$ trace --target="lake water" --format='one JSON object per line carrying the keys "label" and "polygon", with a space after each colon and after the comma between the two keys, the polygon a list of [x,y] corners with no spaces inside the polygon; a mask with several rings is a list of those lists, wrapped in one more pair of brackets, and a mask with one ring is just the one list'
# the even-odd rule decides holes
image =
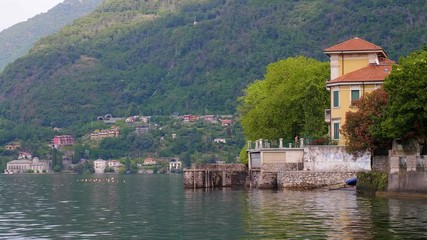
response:
{"label": "lake water", "polygon": [[[387,239],[427,239],[427,199],[370,198],[358,196],[352,191],[280,191],[239,189],[197,190],[184,190],[181,175],[71,175],[54,174],[50,175],[0,175],[0,239],[203,239]],[[114,182],[108,181],[111,177],[115,177]]]}

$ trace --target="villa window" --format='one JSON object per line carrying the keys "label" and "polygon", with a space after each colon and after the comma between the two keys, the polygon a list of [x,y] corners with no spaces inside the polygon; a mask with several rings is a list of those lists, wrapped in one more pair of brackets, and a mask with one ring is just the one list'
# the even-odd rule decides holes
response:
{"label": "villa window", "polygon": [[351,90],[351,102],[355,101],[360,99],[360,90]]}
{"label": "villa window", "polygon": [[334,90],[333,93],[333,107],[339,107],[339,92],[338,90]]}
{"label": "villa window", "polygon": [[339,140],[339,136],[340,138],[339,134],[340,134],[339,130],[340,126],[339,122],[335,122],[334,124],[333,122],[333,130],[334,134],[333,139],[335,140]]}

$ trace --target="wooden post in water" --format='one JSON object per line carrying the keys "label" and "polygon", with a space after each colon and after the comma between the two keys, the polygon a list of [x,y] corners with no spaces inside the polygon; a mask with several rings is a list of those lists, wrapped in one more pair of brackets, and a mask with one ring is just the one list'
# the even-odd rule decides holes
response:
{"label": "wooden post in water", "polygon": [[211,175],[211,171],[209,171],[209,187],[212,188],[213,186],[213,181]]}
{"label": "wooden post in water", "polygon": [[209,171],[205,170],[205,186],[203,187],[208,188],[208,180],[209,182],[208,176],[208,172]]}
{"label": "wooden post in water", "polygon": [[224,171],[222,171],[222,187],[225,187],[226,185],[226,172]]}
{"label": "wooden post in water", "polygon": [[196,189],[196,180],[195,171],[193,171],[193,188]]}
{"label": "wooden post in water", "polygon": [[215,187],[215,183],[213,179],[210,175],[211,175],[209,170],[209,178],[211,181],[210,185],[212,189],[213,188]]}

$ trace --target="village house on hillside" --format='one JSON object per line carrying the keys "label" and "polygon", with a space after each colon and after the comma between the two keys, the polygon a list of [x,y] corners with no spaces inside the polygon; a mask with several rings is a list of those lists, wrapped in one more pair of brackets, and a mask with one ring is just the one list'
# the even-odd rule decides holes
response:
{"label": "village house on hillside", "polygon": [[75,139],[70,135],[58,135],[54,136],[51,142],[53,147],[56,148],[63,146],[73,145],[75,143]]}
{"label": "village house on hillside", "polygon": [[391,72],[394,61],[388,59],[385,51],[381,47],[357,37],[324,49],[324,53],[330,57],[331,74],[330,79],[326,84],[330,94],[331,103],[330,108],[325,111],[325,121],[329,123],[329,134],[333,140],[338,141],[338,145],[345,146],[345,140],[340,133],[341,126],[346,122],[346,112],[357,110],[352,106],[352,102],[361,98],[364,94],[369,93],[381,87],[384,80]]}
{"label": "village house on hillside", "polygon": [[215,143],[226,143],[226,139],[222,138],[216,138],[212,141]]}
{"label": "village house on hillside", "polygon": [[90,139],[93,140],[97,140],[101,139],[108,138],[118,137],[120,133],[120,128],[117,126],[113,126],[109,129],[100,130],[96,130],[90,135]]}
{"label": "village house on hillside", "polygon": [[19,143],[11,143],[6,145],[5,144],[4,149],[10,151],[14,151],[22,147],[21,146]]}
{"label": "village house on hillside", "polygon": [[182,170],[182,162],[178,160],[174,159],[171,159],[169,163],[168,170],[168,171],[173,173],[176,172],[181,172]]}
{"label": "village house on hillside", "polygon": [[184,115],[183,120],[185,123],[194,122],[199,120],[199,116],[195,115]]}
{"label": "village house on hillside", "polygon": [[149,123],[149,122],[151,118],[151,116],[130,116],[125,119],[125,123],[133,123],[137,122],[144,123]]}
{"label": "village house on hillside", "polygon": [[23,159],[30,159],[31,161],[32,157],[32,154],[27,152],[22,151],[18,153],[18,160]]}
{"label": "village house on hillside", "polygon": [[143,165],[156,165],[157,163],[157,161],[152,158],[147,158],[145,159],[144,160]]}
{"label": "village house on hillside", "polygon": [[230,126],[232,124],[232,120],[230,119],[222,119],[220,120],[221,122],[221,126],[225,127],[226,126]]}
{"label": "village house on hillside", "polygon": [[116,160],[108,160],[98,159],[93,162],[95,173],[104,173],[107,168],[117,173],[119,172],[119,168],[123,167],[123,165],[120,161]]}

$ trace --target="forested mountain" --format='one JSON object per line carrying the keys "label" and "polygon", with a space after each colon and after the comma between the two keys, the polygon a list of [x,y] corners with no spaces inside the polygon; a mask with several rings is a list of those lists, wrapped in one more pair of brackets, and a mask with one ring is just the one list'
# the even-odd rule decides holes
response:
{"label": "forested mountain", "polygon": [[0,112],[3,117],[17,121],[31,122],[47,126],[64,126],[83,121],[89,121],[102,114],[125,115],[137,114],[160,115],[174,113],[234,113],[237,98],[247,84],[262,77],[266,65],[289,56],[303,55],[327,61],[322,49],[344,40],[357,36],[383,47],[392,59],[396,60],[400,56],[422,47],[427,41],[427,26],[426,22],[427,2],[422,0],[406,1],[373,0],[361,1],[346,0],[342,1],[311,0],[307,1],[258,0],[107,0],[91,14],[76,21],[56,34],[40,40],[27,56],[16,61],[5,69],[0,77]]}
{"label": "forested mountain", "polygon": [[57,5],[47,12],[39,14],[32,18],[24,22],[19,23],[11,27],[0,32],[0,71],[2,71],[7,64],[12,62],[16,59],[26,54],[40,38],[56,32],[66,25],[71,23],[72,21],[92,12],[104,0],[66,0],[62,3]]}

